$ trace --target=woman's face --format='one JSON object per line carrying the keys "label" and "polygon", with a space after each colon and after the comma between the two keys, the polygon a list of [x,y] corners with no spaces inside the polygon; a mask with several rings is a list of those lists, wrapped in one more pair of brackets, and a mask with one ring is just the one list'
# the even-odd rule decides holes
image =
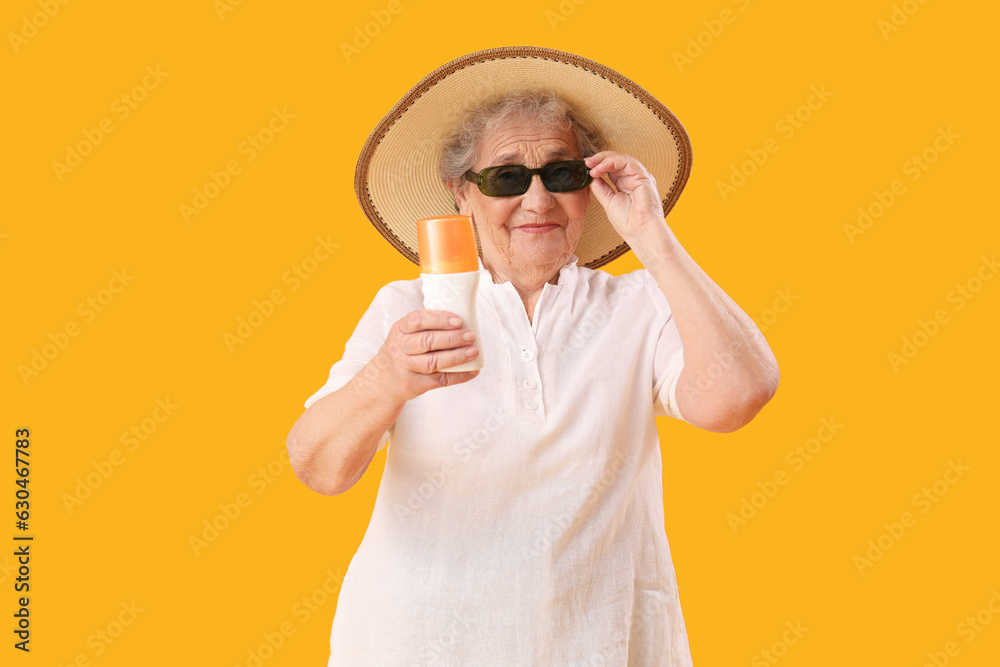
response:
{"label": "woman's face", "polygon": [[[551,193],[543,186],[540,175],[532,176],[528,191],[522,195],[509,197],[489,197],[481,193],[474,183],[467,184],[455,194],[461,214],[473,216],[479,234],[484,266],[512,278],[549,279],[556,274],[574,252],[583,229],[585,213],[590,200],[590,188],[562,193]],[[511,123],[484,137],[473,172],[478,172],[487,167],[509,164],[537,168],[554,161],[584,158],[577,151],[575,138],[571,131],[548,130],[525,123]]]}

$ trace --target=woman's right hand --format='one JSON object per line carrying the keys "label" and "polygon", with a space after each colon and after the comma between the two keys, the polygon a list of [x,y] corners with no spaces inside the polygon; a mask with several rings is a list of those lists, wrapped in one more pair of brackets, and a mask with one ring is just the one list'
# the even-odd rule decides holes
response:
{"label": "woman's right hand", "polygon": [[479,352],[472,330],[461,327],[461,319],[453,313],[443,310],[421,309],[411,312],[393,324],[384,343],[373,361],[380,372],[383,390],[401,402],[414,398],[433,388],[456,385],[474,379],[480,371],[444,372],[437,370],[455,366],[475,358]]}

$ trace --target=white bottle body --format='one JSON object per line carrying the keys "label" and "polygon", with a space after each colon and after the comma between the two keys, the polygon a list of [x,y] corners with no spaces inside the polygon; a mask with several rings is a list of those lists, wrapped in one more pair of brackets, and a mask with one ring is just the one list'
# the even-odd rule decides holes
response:
{"label": "white bottle body", "polygon": [[440,369],[441,372],[461,372],[481,369],[483,365],[483,351],[477,317],[476,304],[478,290],[479,271],[439,274],[431,274],[421,273],[423,300],[423,308],[428,309],[442,310],[454,313],[462,319],[462,328],[466,328],[474,332],[476,336],[474,343],[479,351],[478,356],[471,360],[449,368]]}

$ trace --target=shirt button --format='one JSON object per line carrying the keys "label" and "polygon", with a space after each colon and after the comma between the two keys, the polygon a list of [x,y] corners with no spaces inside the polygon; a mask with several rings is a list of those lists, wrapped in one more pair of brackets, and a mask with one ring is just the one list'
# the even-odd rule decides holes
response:
{"label": "shirt button", "polygon": [[532,379],[525,379],[523,382],[523,386],[528,389],[534,389],[537,385],[536,381]]}
{"label": "shirt button", "polygon": [[536,402],[532,401],[528,401],[525,403],[525,407],[529,409],[533,410],[538,408],[538,404]]}
{"label": "shirt button", "polygon": [[530,350],[526,349],[522,351],[522,359],[525,361],[532,361],[534,358],[534,353]]}

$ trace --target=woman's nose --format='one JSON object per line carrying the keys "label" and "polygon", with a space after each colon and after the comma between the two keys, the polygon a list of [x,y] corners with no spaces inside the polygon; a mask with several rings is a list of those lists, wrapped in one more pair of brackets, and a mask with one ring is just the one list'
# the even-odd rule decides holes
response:
{"label": "woman's nose", "polygon": [[522,197],[522,208],[537,213],[543,213],[552,208],[555,204],[555,199],[551,192],[546,189],[539,174],[533,174],[527,191]]}

